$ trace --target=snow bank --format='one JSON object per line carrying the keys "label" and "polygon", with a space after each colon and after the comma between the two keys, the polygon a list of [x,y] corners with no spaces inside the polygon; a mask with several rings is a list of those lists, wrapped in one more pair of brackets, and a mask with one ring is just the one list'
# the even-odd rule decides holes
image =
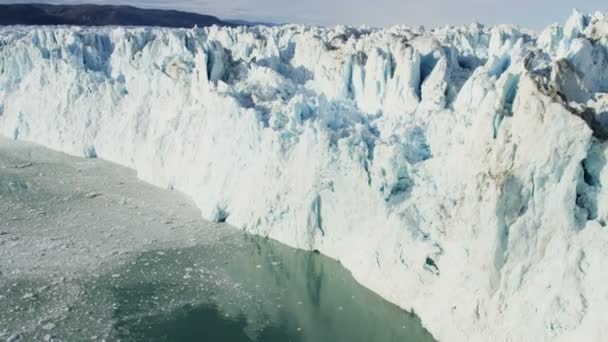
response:
{"label": "snow bank", "polygon": [[316,249],[341,261],[364,284],[405,309],[414,309],[431,332],[441,341],[540,341],[603,340],[608,334],[608,269],[601,262],[608,259],[608,175],[606,142],[608,125],[608,17],[602,14],[586,15],[575,12],[564,26],[553,25],[538,35],[512,26],[485,27],[476,25],[428,30],[397,27],[386,30],[289,26],[274,28],[213,28],[185,30],[130,28],[6,28],[0,30],[0,133],[11,138],[31,141],[75,155],[103,158],[135,169],[143,180],[190,194],[206,217],[304,249]]}

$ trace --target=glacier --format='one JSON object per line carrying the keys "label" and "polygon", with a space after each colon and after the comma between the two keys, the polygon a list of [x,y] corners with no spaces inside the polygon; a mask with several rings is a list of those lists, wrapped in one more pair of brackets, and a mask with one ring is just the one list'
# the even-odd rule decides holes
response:
{"label": "glacier", "polygon": [[192,196],[204,217],[300,248],[319,251],[342,262],[362,284],[402,307],[414,311],[439,341],[601,341],[608,338],[608,268],[601,265],[608,257],[608,172],[608,14],[574,12],[564,25],[554,24],[540,33],[509,25],[426,28],[309,27],[303,26],[171,29],[157,28],[8,27],[0,29],[0,134],[87,158],[101,158],[135,169],[142,180]]}

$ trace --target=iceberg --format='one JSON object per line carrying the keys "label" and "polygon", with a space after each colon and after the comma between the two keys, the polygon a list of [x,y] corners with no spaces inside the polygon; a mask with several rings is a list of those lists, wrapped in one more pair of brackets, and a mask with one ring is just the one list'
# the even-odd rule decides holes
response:
{"label": "iceberg", "polygon": [[539,33],[508,25],[489,27],[481,25],[429,29],[398,26],[384,29],[342,27],[328,28],[299,26],[172,29],[160,28],[8,27],[0,29],[0,135],[33,142],[64,152],[88,158],[101,158],[135,169],[142,180],[192,196],[204,218],[233,225],[250,233],[269,237],[300,249],[317,250],[340,261],[363,284],[399,306],[413,310],[439,341],[602,341],[608,334],[608,269],[601,264],[608,259],[608,26],[608,14],[585,14],[575,11],[564,25],[553,25]]}

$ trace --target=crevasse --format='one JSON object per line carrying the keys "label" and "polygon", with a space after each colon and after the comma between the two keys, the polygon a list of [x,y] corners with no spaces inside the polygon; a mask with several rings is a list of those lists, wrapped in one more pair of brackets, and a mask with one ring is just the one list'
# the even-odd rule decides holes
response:
{"label": "crevasse", "polygon": [[206,218],[228,223],[252,233],[270,237],[299,248],[316,249],[341,261],[359,281],[401,307],[414,310],[428,329],[441,341],[602,341],[608,334],[608,269],[601,262],[608,259],[608,192],[602,185],[608,183],[606,140],[608,136],[608,15],[574,13],[564,26],[553,25],[539,34],[512,26],[485,27],[481,25],[427,29],[314,28],[298,26],[206,29],[12,27],[0,29],[0,131],[3,136],[30,141],[79,156],[103,158],[133,168],[143,180],[191,195]]}

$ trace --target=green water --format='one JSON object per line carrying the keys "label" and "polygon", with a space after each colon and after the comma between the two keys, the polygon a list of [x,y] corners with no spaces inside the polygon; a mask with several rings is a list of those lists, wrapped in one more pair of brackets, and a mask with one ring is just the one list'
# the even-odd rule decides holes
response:
{"label": "green water", "polygon": [[112,316],[113,323],[108,340],[135,341],[305,341],[309,342],[364,341],[409,341],[414,342],[433,341],[432,337],[421,325],[417,317],[398,308],[358,284],[338,262],[320,255],[296,250],[262,238],[241,236],[222,245],[145,253],[116,273],[98,278],[94,288],[108,296],[114,304]]}
{"label": "green water", "polygon": [[[298,251],[270,240],[250,236],[224,225],[213,225],[201,220],[199,211],[175,194],[147,186],[136,180],[133,174],[99,160],[80,160],[28,145],[15,145],[0,139],[0,182],[8,186],[0,190],[0,341],[99,341],[199,341],[220,342],[253,341],[361,342],[406,341],[414,342],[433,341],[416,316],[399,309],[358,284],[338,262],[317,254]],[[100,195],[89,198],[84,194],[90,190],[105,189]]]}

